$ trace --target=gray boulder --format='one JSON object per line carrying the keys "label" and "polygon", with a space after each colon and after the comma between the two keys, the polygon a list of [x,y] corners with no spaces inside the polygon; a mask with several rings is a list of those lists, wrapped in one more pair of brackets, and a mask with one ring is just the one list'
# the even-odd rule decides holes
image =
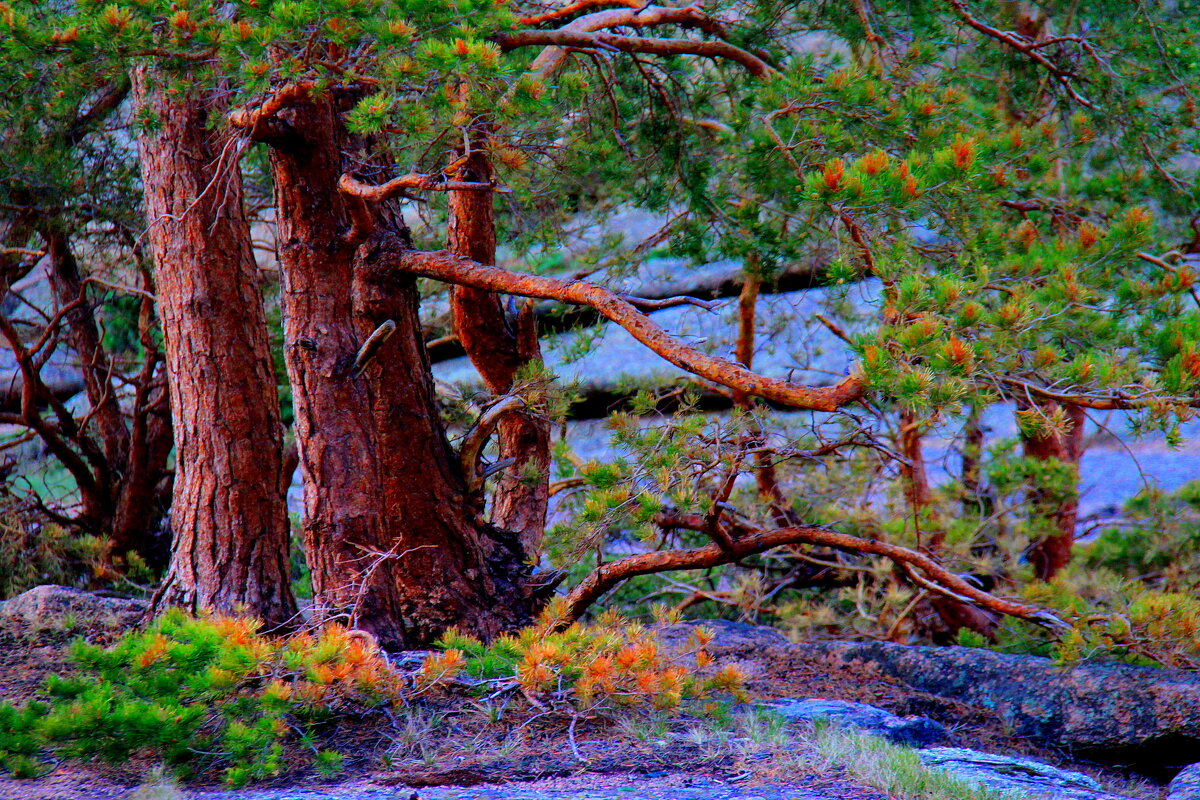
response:
{"label": "gray boulder", "polygon": [[1107,793],[1098,782],[1084,774],[1060,769],[1031,758],[998,755],[960,748],[938,747],[920,751],[918,755],[927,766],[944,770],[964,781],[994,790],[1012,798],[1035,798],[1047,800],[1128,800],[1128,798]]}
{"label": "gray boulder", "polygon": [[15,631],[30,631],[74,627],[68,623],[94,629],[99,628],[117,630],[137,625],[149,605],[146,601],[136,599],[113,597],[58,585],[41,585],[0,603],[0,626]]}
{"label": "gray boulder", "polygon": [[863,733],[883,738],[893,743],[905,746],[919,748],[942,742],[948,738],[947,732],[941,724],[926,717],[916,716],[901,717],[865,703],[818,699],[807,699],[770,704],[763,706],[791,721],[814,722],[818,720],[828,720]]}
{"label": "gray boulder", "polygon": [[655,630],[659,642],[667,652],[677,652],[686,648],[690,637],[697,627],[704,627],[713,633],[713,639],[704,649],[713,656],[750,657],[767,648],[792,646],[790,640],[775,628],[723,619],[707,619],[664,625]]}
{"label": "gray boulder", "polygon": [[979,706],[994,713],[1015,735],[1069,750],[1080,756],[1110,763],[1136,764],[1143,769],[1179,768],[1193,762],[1200,749],[1200,675],[1181,671],[1107,663],[1086,663],[1064,667],[1044,658],[1003,654],[963,647],[914,647],[885,643],[820,642],[796,645],[793,652],[809,660],[825,661],[830,671],[854,664],[870,665],[916,689]]}
{"label": "gray boulder", "polygon": [[1167,788],[1168,793],[1167,800],[1200,800],[1200,762],[1184,768],[1170,783]]}

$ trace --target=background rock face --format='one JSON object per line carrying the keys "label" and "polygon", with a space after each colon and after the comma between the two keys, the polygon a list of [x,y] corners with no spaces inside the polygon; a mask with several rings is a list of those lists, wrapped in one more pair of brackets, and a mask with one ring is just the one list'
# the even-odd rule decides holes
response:
{"label": "background rock face", "polygon": [[[1186,768],[1177,775],[1168,786],[1167,800],[1200,800],[1200,762]],[[1195,754],[1200,758],[1200,753]]]}
{"label": "background rock face", "polygon": [[915,688],[980,706],[995,713],[1017,736],[1028,737],[1106,763],[1135,765],[1141,770],[1176,770],[1193,762],[1200,751],[1200,675],[1171,670],[1113,664],[1083,664],[1065,669],[1044,658],[1000,654],[969,648],[909,647],[887,643],[820,642],[795,645],[800,650],[825,656],[832,670],[853,663],[867,663]]}

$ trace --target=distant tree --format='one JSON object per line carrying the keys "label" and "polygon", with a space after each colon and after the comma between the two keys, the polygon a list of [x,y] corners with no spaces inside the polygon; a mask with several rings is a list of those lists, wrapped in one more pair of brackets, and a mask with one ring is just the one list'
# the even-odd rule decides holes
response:
{"label": "distant tree", "polygon": [[[54,62],[14,41],[7,44],[2,67],[8,89],[0,96],[0,116],[5,157],[0,180],[0,239],[4,243],[2,289],[7,295],[14,283],[44,265],[52,292],[52,309],[29,308],[15,296],[15,312],[0,314],[0,329],[20,371],[18,407],[0,413],[0,421],[28,430],[23,439],[34,438],[64,467],[77,487],[78,497],[64,509],[58,499],[12,487],[55,521],[77,530],[107,538],[111,558],[119,564],[131,553],[160,567],[166,552],[157,532],[171,492],[168,459],[172,445],[165,372],[157,338],[152,286],[137,245],[139,208],[134,169],[126,144],[112,130],[131,88],[124,73]],[[68,348],[82,375],[87,408],[68,408],[53,381],[45,375],[50,358]],[[112,271],[80,266],[79,251],[100,263],[115,255],[125,268]],[[132,348],[111,333],[124,324],[122,308],[132,309]]]}

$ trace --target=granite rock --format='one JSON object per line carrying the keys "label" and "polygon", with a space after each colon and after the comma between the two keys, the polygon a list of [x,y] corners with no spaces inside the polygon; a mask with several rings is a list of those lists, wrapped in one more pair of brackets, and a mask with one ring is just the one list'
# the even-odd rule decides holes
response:
{"label": "granite rock", "polygon": [[923,716],[911,716],[901,717],[871,705],[862,703],[820,699],[804,699],[770,704],[764,706],[791,721],[813,722],[824,719],[859,732],[880,737],[899,745],[920,748],[943,742],[948,738],[947,730],[939,723]]}

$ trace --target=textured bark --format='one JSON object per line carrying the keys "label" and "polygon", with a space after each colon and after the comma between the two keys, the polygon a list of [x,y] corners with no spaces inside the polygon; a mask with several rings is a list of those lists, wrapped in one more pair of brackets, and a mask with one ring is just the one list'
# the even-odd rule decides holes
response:
{"label": "textured bark", "polygon": [[[332,98],[300,101],[277,116],[292,136],[292,141],[275,140],[272,155],[278,212],[287,366],[293,389],[297,438],[305,489],[305,537],[318,613],[325,615],[348,614],[352,623],[375,634],[384,646],[397,648],[423,646],[452,626],[488,638],[528,622],[529,608],[518,544],[478,522],[479,503],[471,497],[438,415],[431,371],[421,335],[415,279],[404,275],[377,276],[371,268],[374,239],[363,244],[356,259],[348,210],[337,185],[343,172],[343,152],[358,143],[348,141]],[[359,346],[382,323],[390,319],[397,326],[363,373],[356,378],[351,370]],[[403,246],[403,232],[380,221],[376,235],[394,237],[394,246]]]}
{"label": "textured bark", "polygon": [[[1046,519],[1053,530],[1030,549],[1028,557],[1039,580],[1050,580],[1069,564],[1072,556],[1078,512],[1079,464],[1083,454],[1083,433],[1085,414],[1083,407],[1071,404],[1061,404],[1071,428],[1060,435],[1028,436],[1023,439],[1025,456],[1041,460],[1056,460],[1068,466],[1071,472],[1070,483],[1065,492],[1052,492],[1040,487],[1030,489],[1030,497],[1033,513]],[[1045,413],[1053,413],[1060,405],[1050,401],[1041,407]]]}
{"label": "textured bark", "polygon": [[[900,414],[900,450],[908,464],[902,464],[900,470],[907,502],[916,527],[918,550],[936,558],[940,556],[945,545],[946,522],[933,503],[923,446],[922,422],[912,411],[902,410]],[[919,603],[917,618],[925,620],[934,641],[940,644],[948,644],[955,641],[960,628],[966,628],[990,638],[994,635],[998,623],[995,617],[972,604],[939,593],[930,593]],[[927,536],[923,535],[922,524],[927,524]]]}
{"label": "textured bark", "polygon": [[[527,558],[538,555],[545,527],[549,497],[550,421],[535,402],[526,410],[504,416],[499,426],[499,459],[513,461],[498,477],[492,507],[492,522],[496,527],[516,532]],[[456,336],[493,395],[502,395],[512,391],[522,368],[542,364],[536,321],[529,303],[514,319],[507,315],[498,294],[465,286],[454,286],[450,296]],[[495,265],[496,249],[493,195],[489,192],[452,190],[449,194],[448,248],[454,253],[484,264]],[[493,175],[482,135],[458,175],[459,180],[487,183]]]}
{"label": "textured bark", "polygon": [[153,603],[157,610],[171,605],[255,614],[271,627],[294,623],[297,608],[290,589],[289,544],[286,492],[290,477],[283,471],[283,433],[263,307],[243,204],[238,165],[209,126],[209,97],[169,97],[154,85],[158,76],[139,70],[134,83],[139,106],[157,116],[159,128],[142,132],[139,147],[170,383],[170,396],[177,451],[171,524],[174,539],[170,567]]}

